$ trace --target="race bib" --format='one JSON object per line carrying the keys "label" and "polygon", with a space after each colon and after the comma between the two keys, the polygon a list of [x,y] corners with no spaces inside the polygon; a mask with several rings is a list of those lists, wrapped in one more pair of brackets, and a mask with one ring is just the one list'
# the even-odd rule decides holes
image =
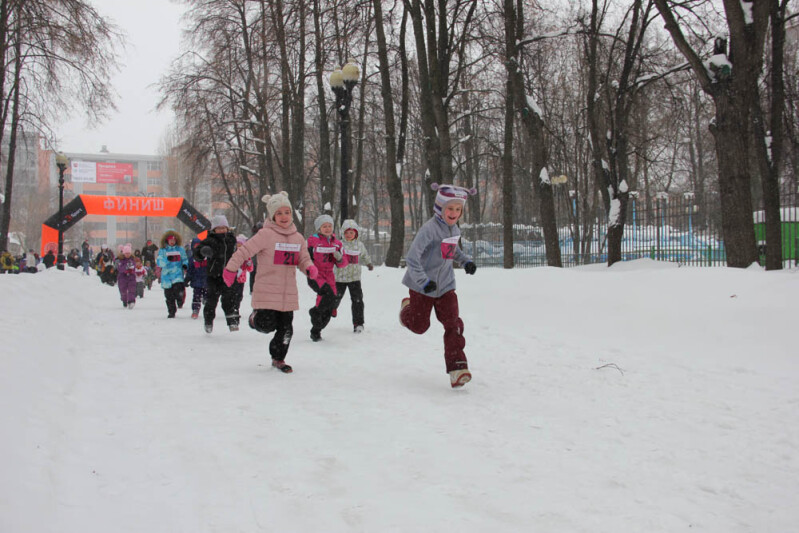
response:
{"label": "race bib", "polygon": [[443,240],[441,244],[441,248],[442,258],[446,260],[451,260],[455,258],[455,255],[459,238],[460,237],[451,237]]}
{"label": "race bib", "polygon": [[182,261],[181,257],[180,252],[176,251],[169,251],[167,252],[166,253],[166,258],[168,262],[175,262]]}
{"label": "race bib", "polygon": [[297,266],[299,262],[299,256],[301,248],[301,244],[281,243],[275,243],[274,264],[279,265]]}
{"label": "race bib", "polygon": [[314,254],[323,254],[322,261],[323,263],[334,262],[333,255],[332,255],[337,249],[333,246],[317,246],[314,250]]}
{"label": "race bib", "polygon": [[347,250],[345,252],[349,264],[358,264],[359,260],[360,250],[352,251]]}

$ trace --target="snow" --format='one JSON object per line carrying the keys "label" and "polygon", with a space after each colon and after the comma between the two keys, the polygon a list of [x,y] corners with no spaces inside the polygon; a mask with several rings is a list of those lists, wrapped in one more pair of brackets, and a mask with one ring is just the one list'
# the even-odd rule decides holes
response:
{"label": "snow", "polygon": [[[799,222],[799,208],[793,207],[782,207],[780,210],[780,219],[782,223],[791,222]],[[753,213],[753,217],[754,223],[765,223],[766,219],[765,212],[764,210],[760,210]]]}
{"label": "snow", "polygon": [[543,184],[551,184],[550,177],[546,166],[544,166],[541,170],[539,176],[540,182]]}
{"label": "snow", "polygon": [[753,11],[753,5],[754,5],[752,0],[747,1],[743,0],[739,0],[740,5],[743,13],[745,25],[753,24],[754,20]]}
{"label": "snow", "polygon": [[525,95],[526,103],[527,107],[534,113],[540,117],[543,118],[543,113],[535,98],[531,95],[527,94],[529,95]]}
{"label": "snow", "polygon": [[[310,342],[308,309],[315,296],[298,277],[302,309],[295,314],[294,337],[288,358],[296,372],[288,376],[268,368],[268,337],[246,327],[232,335],[218,317],[213,335],[205,335],[186,306],[170,321],[157,284],[131,312],[121,307],[117,290],[71,270],[0,276],[0,298],[14,307],[0,322],[3,345],[0,372],[0,472],[0,532],[140,532],[285,531],[290,532],[435,531],[706,532],[794,531],[798,515],[795,498],[799,490],[799,360],[796,356],[795,323],[799,308],[799,270],[699,269],[645,261],[568,269],[479,269],[473,277],[456,271],[466,348],[474,378],[463,390],[451,391],[443,366],[442,330],[436,319],[423,337],[402,329],[397,322],[404,270],[381,267],[363,274],[367,331],[353,335],[347,298],[319,344]],[[241,314],[249,313],[249,297],[245,296]]]}

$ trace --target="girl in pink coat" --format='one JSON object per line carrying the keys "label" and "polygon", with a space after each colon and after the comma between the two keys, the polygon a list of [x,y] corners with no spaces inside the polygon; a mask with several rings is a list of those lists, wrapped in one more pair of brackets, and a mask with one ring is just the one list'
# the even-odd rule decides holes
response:
{"label": "girl in pink coat", "polygon": [[284,362],[286,357],[293,333],[293,312],[299,309],[298,287],[296,283],[295,268],[308,275],[309,279],[316,279],[318,271],[311,260],[304,238],[297,230],[293,222],[292,208],[286,193],[282,192],[271,196],[267,195],[261,199],[266,203],[268,219],[262,229],[239,247],[227,264],[223,273],[223,280],[229,287],[233,284],[242,265],[256,254],[258,265],[252,295],[252,312],[249,318],[250,327],[262,333],[275,332],[269,346],[273,366],[285,373],[291,373],[293,368]]}
{"label": "girl in pink coat", "polygon": [[311,258],[318,269],[319,274],[316,280],[309,280],[309,286],[317,293],[316,306],[309,310],[312,326],[310,337],[315,342],[322,340],[321,331],[329,322],[337,302],[337,294],[334,267],[343,268],[348,264],[347,258],[342,254],[343,244],[333,234],[333,220],[330,215],[324,214],[316,218],[314,224],[317,232],[308,238],[308,247]]}

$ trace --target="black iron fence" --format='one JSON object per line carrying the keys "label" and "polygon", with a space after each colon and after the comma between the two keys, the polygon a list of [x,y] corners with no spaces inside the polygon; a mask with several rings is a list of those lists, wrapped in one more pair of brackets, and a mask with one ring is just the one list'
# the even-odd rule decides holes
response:
{"label": "black iron fence", "polygon": [[[626,222],[622,244],[622,257],[624,261],[645,258],[696,266],[726,266],[726,253],[722,236],[720,215],[717,195],[698,203],[692,194],[669,195],[662,194],[647,200],[632,194],[627,206]],[[602,215],[581,212],[577,197],[556,194],[556,217],[562,262],[564,267],[607,262],[607,244],[608,225],[602,209]],[[505,253],[502,223],[471,224],[463,223],[461,227],[463,249],[482,267],[503,267]],[[516,224],[513,229],[514,236],[513,253],[515,267],[528,267],[547,266],[547,261],[542,228],[535,224]],[[785,268],[799,264],[799,200],[796,193],[782,195],[782,255]],[[753,212],[753,223],[763,263],[765,249],[765,220],[763,210]],[[382,264],[388,243],[363,236],[376,264]],[[406,236],[405,251],[413,238],[411,234]]]}

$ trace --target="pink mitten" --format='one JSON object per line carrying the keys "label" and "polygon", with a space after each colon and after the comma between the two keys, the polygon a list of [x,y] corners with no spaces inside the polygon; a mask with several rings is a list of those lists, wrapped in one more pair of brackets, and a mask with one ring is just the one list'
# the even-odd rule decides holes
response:
{"label": "pink mitten", "polygon": [[318,269],[315,265],[311,265],[307,270],[307,274],[309,279],[316,280],[318,275]]}
{"label": "pink mitten", "polygon": [[224,268],[222,277],[225,284],[229,287],[235,282],[237,274],[227,269],[225,269]]}

